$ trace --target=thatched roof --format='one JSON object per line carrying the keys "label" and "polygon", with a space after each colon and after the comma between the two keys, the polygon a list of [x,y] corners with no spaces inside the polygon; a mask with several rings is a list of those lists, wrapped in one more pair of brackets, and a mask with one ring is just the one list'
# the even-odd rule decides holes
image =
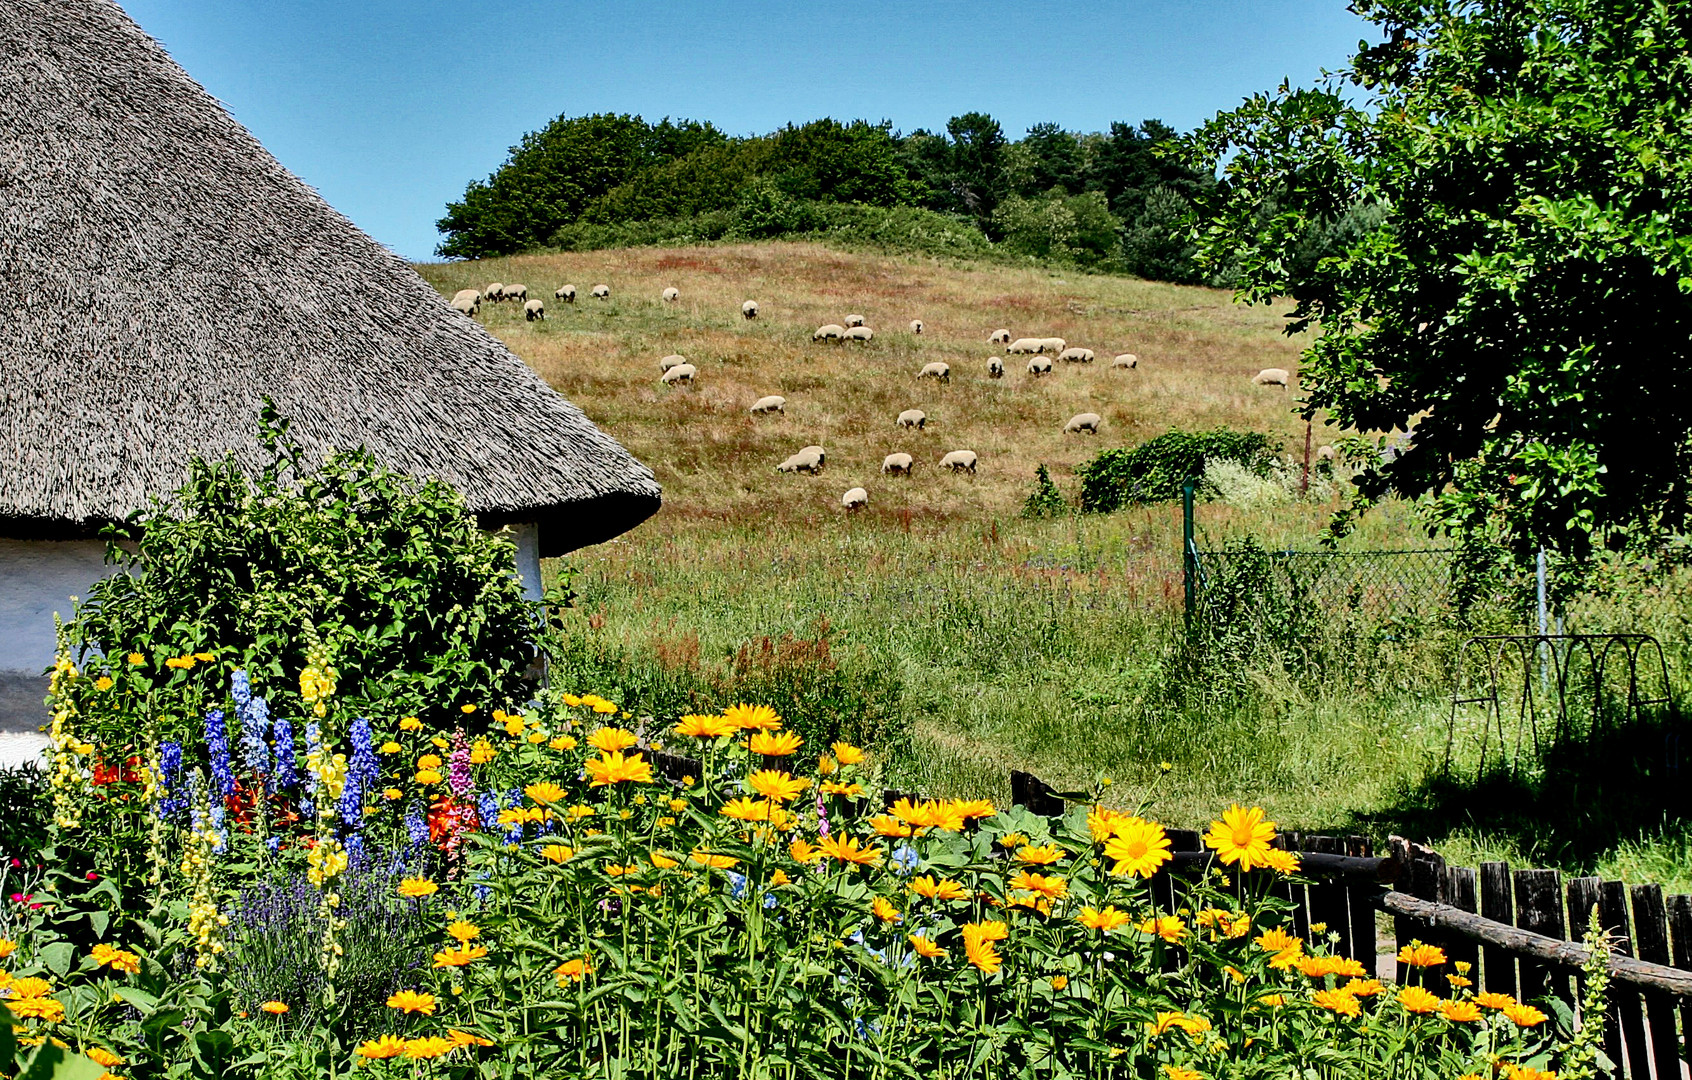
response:
{"label": "thatched roof", "polygon": [[0,0],[0,536],[84,535],[179,487],[192,454],[263,463],[255,425],[263,396],[271,396],[310,455],[364,445],[390,468],[451,482],[487,524],[539,519],[546,554],[609,538],[655,512],[660,492],[652,474],[480,326],[456,312],[401,259],[372,240],[280,164],[111,0]]}

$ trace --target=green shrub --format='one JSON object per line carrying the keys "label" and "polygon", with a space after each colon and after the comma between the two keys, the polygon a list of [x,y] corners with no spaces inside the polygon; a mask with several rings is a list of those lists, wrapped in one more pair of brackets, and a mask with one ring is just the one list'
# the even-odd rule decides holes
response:
{"label": "green shrub", "polygon": [[1049,474],[1048,467],[1042,463],[1037,468],[1035,486],[1025,501],[1021,513],[1022,518],[1038,518],[1060,516],[1069,513],[1069,506]]}
{"label": "green shrub", "polygon": [[[339,672],[339,695],[353,711],[374,717],[414,714],[439,727],[458,719],[460,704],[501,705],[532,697],[523,675],[533,661],[538,620],[515,575],[512,542],[481,530],[459,495],[440,482],[416,482],[383,469],[364,451],[336,453],[320,465],[307,465],[268,404],[261,423],[262,440],[275,457],[257,477],[249,477],[234,460],[192,462],[183,488],[121,527],[132,548],[112,547],[110,555],[125,571],[94,584],[67,631],[80,662],[139,653],[138,670],[165,677],[149,684],[149,711],[165,719],[159,737],[185,737],[199,700],[222,700],[229,670],[245,669],[256,693],[289,710],[302,709],[297,681],[315,649]],[[88,678],[70,683],[82,715],[125,715],[93,697],[106,692]],[[212,653],[217,661],[169,671],[164,661],[194,653]],[[92,741],[125,745],[124,732],[111,731]],[[128,693],[126,675],[114,693]]]}
{"label": "green shrub", "polygon": [[24,858],[40,851],[47,843],[52,811],[46,778],[37,765],[30,763],[14,768],[0,769],[0,861],[14,857]]}
{"label": "green shrub", "polygon": [[1219,428],[1204,432],[1171,431],[1132,448],[1116,448],[1102,451],[1075,469],[1081,482],[1080,507],[1084,512],[1110,512],[1124,507],[1172,500],[1180,497],[1183,485],[1190,480],[1201,482],[1208,463],[1227,460],[1245,467],[1257,475],[1267,476],[1279,448],[1267,434]]}

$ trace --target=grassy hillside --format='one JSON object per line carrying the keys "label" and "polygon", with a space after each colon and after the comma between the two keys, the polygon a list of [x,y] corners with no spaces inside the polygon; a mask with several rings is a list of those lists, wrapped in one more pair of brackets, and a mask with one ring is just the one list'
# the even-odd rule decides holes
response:
{"label": "grassy hillside", "polygon": [[[938,793],[1008,794],[1007,770],[1022,766],[1063,787],[1110,775],[1120,803],[1150,799],[1164,819],[1196,824],[1229,800],[1260,802],[1289,826],[1397,829],[1466,849],[1572,866],[1652,865],[1652,805],[1555,829],[1541,817],[1483,811],[1482,793],[1434,793],[1428,777],[1443,748],[1449,692],[1440,649],[1387,634],[1316,684],[1247,657],[1222,691],[1178,662],[1181,589],[1179,508],[1162,506],[1098,517],[1025,522],[1016,516],[1042,462],[1069,494],[1072,468],[1102,447],[1135,444],[1169,429],[1225,426],[1269,432],[1301,455],[1304,430],[1290,393],[1249,383],[1262,366],[1296,367],[1297,344],[1283,337],[1277,311],[1238,307],[1225,292],[1115,278],[840,252],[810,245],[772,244],[531,256],[419,267],[440,291],[520,280],[549,307],[546,322],[526,323],[517,304],[486,307],[480,320],[656,472],[666,491],[663,511],[624,538],[570,556],[580,573],[577,624],[609,693],[644,699],[725,676],[737,651],[762,638],[827,639],[830,661],[896,702],[876,701],[910,724],[909,752],[887,761],[886,782]],[[1207,503],[1199,514],[1207,544],[1246,534],[1274,545],[1309,546],[1337,504],[1338,492],[1319,483],[1309,500],[1246,508]],[[1000,326],[1019,336],[1060,336],[1101,356],[1035,380],[1012,362],[1003,381],[986,378],[987,334]],[[1427,543],[1407,509],[1392,505],[1370,517],[1350,547],[1406,547]],[[877,334],[866,347],[810,342],[812,329],[860,313]],[[775,464],[809,442],[825,446],[829,465],[821,477],[776,474]],[[658,359],[675,351],[701,370],[693,388],[661,387]],[[975,478],[938,472],[933,463],[953,448],[975,449],[982,462]],[[882,479],[879,462],[896,449],[911,452],[920,465],[912,479]],[[1062,435],[1064,421],[1085,410],[1106,418],[1098,437]],[[788,398],[786,416],[751,418],[747,406],[771,392]],[[871,493],[868,511],[848,517],[839,496],[859,484]],[[925,432],[897,430],[897,412],[914,406],[931,416]],[[952,365],[950,386],[914,379],[932,359]],[[1110,370],[1108,357],[1127,350],[1141,357],[1137,371]],[[1606,610],[1591,618],[1636,626],[1639,612]],[[566,281],[583,297],[570,307],[551,296]],[[740,318],[742,299],[760,302],[757,321]],[[613,289],[609,303],[586,297],[599,281]],[[1669,643],[1688,656],[1684,618]],[[666,307],[658,294],[673,284],[682,300]]]}

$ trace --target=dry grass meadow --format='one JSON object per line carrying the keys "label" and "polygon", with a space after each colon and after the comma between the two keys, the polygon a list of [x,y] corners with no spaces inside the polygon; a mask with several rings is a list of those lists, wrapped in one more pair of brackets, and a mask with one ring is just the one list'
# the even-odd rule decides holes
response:
{"label": "dry grass meadow", "polygon": [[[1300,343],[1284,337],[1279,310],[1238,306],[1226,292],[1030,267],[964,264],[787,243],[552,254],[418,267],[441,293],[517,280],[546,303],[548,319],[529,324],[516,303],[485,306],[479,320],[655,472],[666,492],[660,514],[623,537],[568,557],[578,574],[577,622],[595,646],[635,660],[605,678],[689,677],[724,669],[737,649],[765,637],[813,638],[826,619],[831,655],[841,664],[892,678],[910,725],[909,745],[885,758],[884,782],[933,793],[1008,796],[1008,770],[1024,767],[1062,787],[1083,787],[1108,774],[1121,803],[1148,802],[1167,821],[1197,825],[1230,800],[1261,803],[1287,826],[1415,830],[1452,851],[1626,872],[1687,840],[1626,837],[1572,851],[1548,828],[1425,817],[1426,780],[1444,745],[1448,690],[1438,663],[1386,634],[1365,671],[1330,674],[1317,686],[1270,668],[1243,673],[1249,690],[1221,704],[1171,693],[1181,621],[1180,513],[1176,506],[1034,521],[1017,517],[1042,462],[1069,496],[1074,466],[1104,447],[1132,445],[1168,430],[1227,426],[1280,436],[1289,458],[1302,456],[1304,431],[1292,392],[1250,384],[1261,367],[1295,368]],[[1243,508],[1213,502],[1200,508],[1201,544],[1247,533],[1275,546],[1311,547],[1340,498],[1328,487],[1306,500]],[[988,333],[1002,326],[1016,336],[1060,336],[1099,355],[1092,365],[1054,364],[1053,374],[1036,380],[1012,357],[1002,381],[987,378]],[[1426,546],[1410,510],[1390,505],[1367,518],[1348,548]],[[870,344],[812,343],[814,328],[859,313],[876,332]],[[775,473],[781,459],[812,442],[827,448],[827,469],[818,477]],[[693,387],[661,386],[659,359],[679,352],[700,369]],[[980,454],[978,475],[952,475],[934,467],[944,452],[962,447]],[[881,476],[884,455],[909,451],[919,465],[910,479]],[[1062,434],[1066,419],[1087,410],[1105,418],[1098,436]],[[751,417],[747,408],[767,393],[787,398],[785,416]],[[867,511],[848,516],[840,495],[859,484],[870,492]],[[911,407],[929,414],[926,431],[898,430],[896,414]],[[934,359],[951,364],[948,386],[914,377]],[[1136,353],[1137,370],[1111,370],[1117,352]],[[552,298],[564,282],[578,287],[574,306]],[[757,320],[740,317],[744,299],[759,301]],[[601,281],[612,289],[608,302],[587,295]],[[677,304],[659,300],[666,286],[681,290]],[[628,684],[591,688],[637,696]]]}

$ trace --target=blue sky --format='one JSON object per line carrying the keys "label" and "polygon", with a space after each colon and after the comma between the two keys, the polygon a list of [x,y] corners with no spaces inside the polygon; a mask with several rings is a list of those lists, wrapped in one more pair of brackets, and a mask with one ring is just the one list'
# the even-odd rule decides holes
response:
{"label": "blue sky", "polygon": [[949,117],[972,109],[990,112],[1014,138],[1034,123],[1051,120],[1080,131],[1103,130],[1112,121],[1158,118],[1182,130],[1286,78],[1302,84],[1343,63],[1368,28],[1337,0],[1148,0],[1103,4],[979,0],[891,3],[653,3],[646,0],[460,0],[451,4],[425,0],[120,0],[126,10],[285,164],[374,237],[410,259],[430,258],[439,237],[433,223],[470,180],[492,172],[522,135],[560,115],[607,111],[707,119],[731,134],[752,134],[819,117],[889,119],[898,129],[941,128]]}

